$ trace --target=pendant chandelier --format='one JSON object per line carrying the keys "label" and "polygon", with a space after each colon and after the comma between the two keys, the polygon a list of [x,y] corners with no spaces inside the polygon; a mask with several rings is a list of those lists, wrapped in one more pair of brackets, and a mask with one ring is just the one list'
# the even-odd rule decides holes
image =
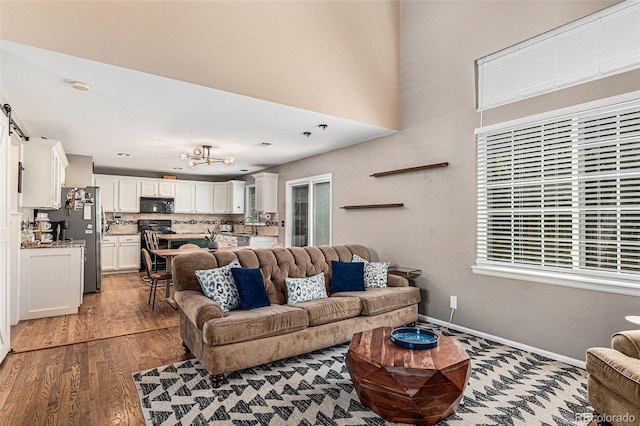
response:
{"label": "pendant chandelier", "polygon": [[210,153],[212,146],[208,145],[203,145],[202,149],[198,148],[194,148],[192,153],[181,153],[179,157],[182,160],[189,160],[189,167],[194,170],[198,165],[205,164],[210,165],[213,163],[221,163],[226,166],[232,165],[235,161],[235,157],[229,157],[219,158],[211,157],[211,153]]}

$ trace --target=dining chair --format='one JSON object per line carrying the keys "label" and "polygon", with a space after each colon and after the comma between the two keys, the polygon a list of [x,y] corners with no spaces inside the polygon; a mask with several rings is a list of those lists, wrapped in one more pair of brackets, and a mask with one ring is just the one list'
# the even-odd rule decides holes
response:
{"label": "dining chair", "polygon": [[[157,232],[149,230],[144,230],[144,237],[145,241],[146,249],[150,252],[159,248]],[[152,260],[153,271],[157,271],[158,265],[158,259],[156,254],[153,254],[153,262]]]}
{"label": "dining chair", "polygon": [[271,249],[278,248],[284,248],[284,245],[281,243],[276,243],[271,246]]}
{"label": "dining chair", "polygon": [[148,304],[152,304],[152,310],[156,309],[155,308],[155,304],[157,288],[158,281],[164,281],[172,279],[172,275],[170,271],[158,271],[154,272],[152,266],[151,258],[148,250],[143,248],[142,251],[145,262],[146,269],[147,275],[151,283]]}
{"label": "dining chair", "polygon": [[201,249],[199,248],[201,247],[196,244],[190,243],[186,243],[188,244],[180,245],[182,246],[178,247],[178,250],[186,250]]}

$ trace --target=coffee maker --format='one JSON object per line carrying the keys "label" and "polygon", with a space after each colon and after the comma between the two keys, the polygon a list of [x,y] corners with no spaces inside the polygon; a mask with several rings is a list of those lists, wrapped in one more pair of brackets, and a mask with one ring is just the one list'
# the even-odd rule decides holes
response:
{"label": "coffee maker", "polygon": [[66,234],[69,227],[69,220],[64,220],[52,223],[53,235],[53,241],[64,241],[67,239]]}

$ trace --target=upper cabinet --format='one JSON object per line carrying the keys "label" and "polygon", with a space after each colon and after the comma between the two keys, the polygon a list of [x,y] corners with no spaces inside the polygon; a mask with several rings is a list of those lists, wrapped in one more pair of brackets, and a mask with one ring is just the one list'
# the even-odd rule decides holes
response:
{"label": "upper cabinet", "polygon": [[272,213],[277,212],[277,196],[278,180],[279,174],[273,173],[260,173],[258,174],[252,175],[255,180],[255,211],[262,213]]}
{"label": "upper cabinet", "polygon": [[175,184],[174,213],[193,213],[195,206],[195,186],[193,183],[185,182],[179,182]]}
{"label": "upper cabinet", "polygon": [[213,183],[213,213],[218,214],[244,214],[245,210],[245,199],[244,195],[245,185],[245,181],[230,181],[222,183]]}
{"label": "upper cabinet", "polygon": [[94,175],[94,184],[101,188],[101,200],[104,210],[108,212],[125,212],[138,213],[140,209],[140,197],[174,198],[174,213],[223,214],[244,214],[245,206],[245,199],[244,195],[245,181],[231,181],[218,183],[195,181],[177,181],[164,179],[141,178],[107,175]]}
{"label": "upper cabinet", "polygon": [[237,181],[233,180],[226,183],[229,187],[227,196],[228,196],[227,203],[228,201],[228,213],[235,214],[245,214],[245,181]]}
{"label": "upper cabinet", "polygon": [[175,184],[174,213],[193,213],[208,214],[213,213],[213,184],[208,182],[180,182]]}
{"label": "upper cabinet", "polygon": [[208,214],[213,213],[213,193],[214,187],[212,183],[195,183],[195,190],[194,213],[201,213]]}
{"label": "upper cabinet", "polygon": [[64,184],[65,176],[65,169],[69,164],[60,141],[34,138],[30,138],[30,140],[22,145],[23,170],[23,183],[21,199],[21,207],[45,209],[57,209],[61,207],[61,189]]}
{"label": "upper cabinet", "polygon": [[119,212],[129,212],[138,213],[140,210],[140,206],[139,179],[133,178],[123,178],[125,177],[119,179],[119,191],[118,198],[119,202],[118,209]]}
{"label": "upper cabinet", "polygon": [[143,179],[140,184],[140,197],[150,197],[175,198],[175,187],[176,183],[165,179],[161,180],[155,179]]}
{"label": "upper cabinet", "polygon": [[94,185],[100,188],[100,196],[103,210],[107,212],[130,212],[135,213],[139,212],[140,180],[135,178],[107,175],[94,175]]}

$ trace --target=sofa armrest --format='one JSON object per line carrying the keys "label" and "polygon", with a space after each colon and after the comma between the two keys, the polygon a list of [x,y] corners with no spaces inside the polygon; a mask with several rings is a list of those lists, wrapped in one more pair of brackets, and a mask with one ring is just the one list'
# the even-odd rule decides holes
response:
{"label": "sofa armrest", "polygon": [[640,359],[629,357],[622,353],[614,349],[604,348],[591,348],[587,350],[586,366],[588,373],[609,389],[616,394],[637,405],[640,400]]}
{"label": "sofa armrest", "polygon": [[640,330],[630,330],[616,333],[612,336],[612,348],[628,356],[633,358],[640,359]]}
{"label": "sofa armrest", "polygon": [[184,313],[199,329],[203,328],[204,323],[211,319],[223,317],[223,312],[219,305],[207,297],[201,292],[189,290],[175,292],[174,299],[180,308]]}
{"label": "sofa armrest", "polygon": [[408,287],[409,283],[408,279],[405,278],[398,275],[388,274],[387,275],[387,286],[390,287]]}

